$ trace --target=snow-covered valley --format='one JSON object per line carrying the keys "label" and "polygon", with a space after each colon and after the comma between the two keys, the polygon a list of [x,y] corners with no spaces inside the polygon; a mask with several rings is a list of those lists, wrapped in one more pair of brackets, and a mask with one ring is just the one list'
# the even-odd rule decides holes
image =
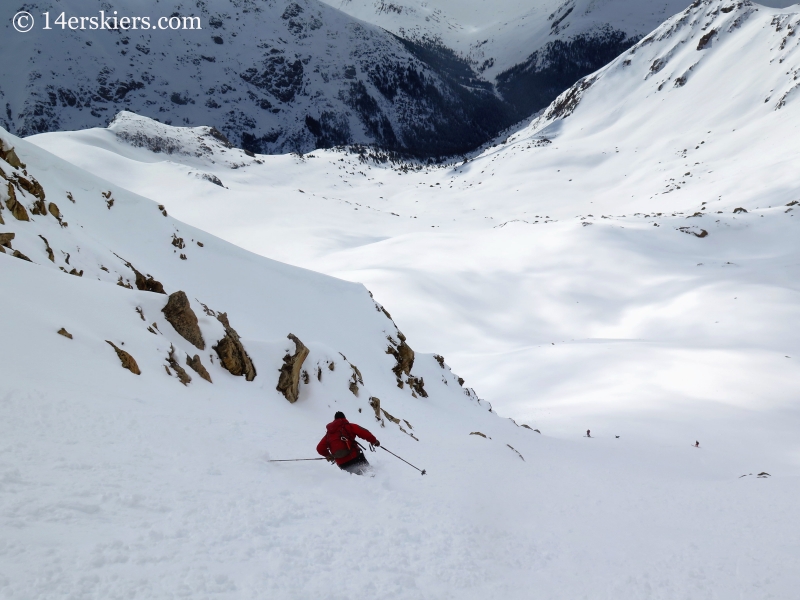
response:
{"label": "snow-covered valley", "polygon": [[[11,598],[288,598],[368,596],[382,598],[793,598],[800,579],[796,498],[800,488],[800,341],[800,238],[797,231],[800,101],[797,94],[799,9],[712,0],[694,3],[602,70],[576,84],[526,127],[456,163],[434,167],[387,161],[378,152],[315,151],[307,155],[249,156],[207,128],[180,129],[122,112],[108,129],[50,133],[22,139],[0,132],[59,211],[39,211],[21,170],[0,162],[32,216],[18,223],[4,196],[0,232],[16,232],[0,261],[5,293],[0,433],[0,596]],[[337,408],[377,435],[385,446],[428,471],[425,477],[385,453],[371,454],[375,478],[353,478],[322,462],[268,463],[268,459],[314,457],[314,447]],[[136,288],[150,273],[168,293],[186,291],[207,344],[204,354],[171,327],[162,311],[168,296]],[[218,312],[225,310],[257,372],[252,382],[227,371],[212,346],[228,334]],[[275,389],[284,358],[296,351],[290,332],[310,349],[296,404]],[[187,369],[192,383],[180,385],[170,355],[200,355],[213,384]],[[142,375],[128,373],[107,339],[136,358]],[[411,369],[392,372],[402,353],[405,337],[417,353]],[[376,420],[372,397],[379,397],[383,426]],[[14,259],[14,249],[37,263]]]}

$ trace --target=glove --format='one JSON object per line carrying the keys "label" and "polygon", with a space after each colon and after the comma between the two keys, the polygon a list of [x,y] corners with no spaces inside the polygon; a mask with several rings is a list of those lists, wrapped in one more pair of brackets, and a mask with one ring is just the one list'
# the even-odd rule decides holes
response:
{"label": "glove", "polygon": [[333,463],[335,462],[335,459],[333,455],[332,454],[328,454],[325,458],[328,462]]}
{"label": "glove", "polygon": [[378,447],[380,447],[380,443],[377,439],[373,444],[373,446]]}

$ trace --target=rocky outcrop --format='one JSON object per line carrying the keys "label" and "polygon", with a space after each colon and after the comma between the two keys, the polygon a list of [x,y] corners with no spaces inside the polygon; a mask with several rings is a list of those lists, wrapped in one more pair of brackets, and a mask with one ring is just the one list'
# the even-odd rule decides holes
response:
{"label": "rocky outcrop", "polygon": [[113,342],[106,340],[107,343],[112,346],[121,362],[122,367],[130,371],[136,375],[141,375],[141,372],[134,358],[130,354],[116,346]]}
{"label": "rocky outcrop", "polygon": [[290,333],[287,337],[295,343],[295,353],[291,355],[287,353],[283,359],[284,363],[280,370],[279,380],[276,389],[283,394],[286,399],[291,403],[295,403],[299,397],[299,385],[301,372],[303,363],[309,353],[308,348],[294,335]]}
{"label": "rocky outcrop", "polygon": [[223,325],[225,329],[225,336],[212,347],[217,353],[223,367],[235,376],[244,376],[247,381],[253,381],[257,374],[254,366],[250,358],[244,348],[241,342],[238,334],[230,325],[226,313],[219,313],[215,316]]}
{"label": "rocky outcrop", "polygon": [[170,367],[176,372],[176,376],[183,385],[186,386],[191,382],[191,378],[189,375],[178,362],[175,356],[175,351],[173,346],[171,345],[169,354],[167,358],[167,361]]}
{"label": "rocky outcrop", "polygon": [[160,282],[156,280],[150,275],[145,276],[131,266],[131,268],[135,274],[135,284],[138,290],[162,294],[166,294],[163,286]]}
{"label": "rocky outcrop", "polygon": [[52,249],[49,244],[48,240],[47,240],[44,236],[40,235],[38,236],[44,241],[48,257],[51,262],[55,262],[54,253]]}
{"label": "rocky outcrop", "polygon": [[380,399],[376,397],[370,397],[369,404],[373,409],[377,421],[381,422],[381,425],[384,426],[383,421],[381,414]]}
{"label": "rocky outcrop", "polygon": [[[141,291],[147,291],[155,293],[166,294],[163,286],[160,282],[156,280],[150,275],[145,276],[134,267],[130,262],[115,254],[129,268],[134,272],[136,288]],[[120,284],[124,287],[129,287],[124,284]]]}
{"label": "rocky outcrop", "polygon": [[202,363],[199,355],[195,354],[194,358],[187,355],[186,360],[186,364],[193,370],[203,379],[209,382],[209,383],[213,383],[210,375]]}
{"label": "rocky outcrop", "polygon": [[200,350],[205,350],[205,343],[199,326],[197,317],[192,309],[187,296],[184,291],[177,291],[170,295],[167,303],[162,310],[166,319],[180,335],[190,343]]}
{"label": "rocky outcrop", "polygon": [[363,386],[363,378],[361,374],[359,369],[354,365],[352,363],[348,363],[352,371],[351,378],[349,382],[349,389],[357,398],[359,394],[359,385]]}
{"label": "rocky outcrop", "polygon": [[424,388],[424,379],[421,377],[408,376],[407,381],[408,385],[412,388],[412,394],[418,395],[424,398],[428,397],[428,395]]}
{"label": "rocky outcrop", "polygon": [[43,204],[39,205],[46,211],[46,208],[43,203],[45,197],[45,193],[40,183],[36,179],[32,178],[28,179],[17,174],[15,180],[19,187],[35,197]]}
{"label": "rocky outcrop", "polygon": [[392,355],[396,360],[396,364],[392,369],[399,381],[403,374],[409,375],[413,366],[415,355],[413,350],[407,345],[405,336],[402,333],[398,332],[399,345],[391,337],[389,338],[390,344],[385,353]]}
{"label": "rocky outcrop", "polygon": [[523,462],[525,461],[524,457],[521,454],[521,453],[509,444],[506,444],[507,446],[519,456],[519,458],[523,460]]}
{"label": "rocky outcrop", "polygon": [[62,327],[57,333],[69,339],[73,339],[73,335],[69,333],[66,329]]}
{"label": "rocky outcrop", "polygon": [[19,251],[18,250],[14,250],[12,254],[12,256],[26,261],[29,262],[34,262],[31,259]]}
{"label": "rocky outcrop", "polygon": [[5,233],[0,233],[0,246],[5,247],[11,249],[11,242],[15,237],[15,233],[9,232]]}
{"label": "rocky outcrop", "polygon": [[13,167],[18,169],[27,167],[20,160],[13,147],[9,146],[4,140],[0,140],[0,158]]}
{"label": "rocky outcrop", "polygon": [[8,195],[9,197],[6,201],[6,206],[11,213],[17,220],[24,221],[30,221],[30,218],[26,209],[17,199],[15,190],[13,185],[9,181],[8,186]]}
{"label": "rocky outcrop", "polygon": [[63,220],[62,214],[61,214],[58,206],[55,203],[51,202],[48,205],[47,209],[50,215],[54,217],[59,223],[62,227],[66,227],[67,225]]}

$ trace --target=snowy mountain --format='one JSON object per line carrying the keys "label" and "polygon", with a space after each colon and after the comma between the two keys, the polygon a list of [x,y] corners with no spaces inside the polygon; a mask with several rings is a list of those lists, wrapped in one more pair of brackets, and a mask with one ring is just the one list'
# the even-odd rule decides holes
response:
{"label": "snowy mountain", "polygon": [[516,119],[525,118],[545,107],[560,93],[582,77],[605,65],[671,16],[687,7],[686,0],[546,0],[533,3],[508,0],[493,2],[470,0],[455,3],[444,0],[327,0],[329,4],[365,21],[378,25],[402,37],[428,46],[449,48],[468,61],[475,72],[495,84],[498,91],[512,107]]}
{"label": "snowy mountain", "polygon": [[[176,125],[213,125],[236,146],[261,153],[300,151],[343,144],[368,143],[417,155],[455,154],[473,149],[509,123],[508,110],[485,82],[478,81],[468,67],[454,60],[453,65],[433,66],[418,58],[422,50],[380,29],[354,19],[315,0],[215,0],[195,4],[169,0],[153,5],[149,28],[92,30],[90,21],[83,21],[83,30],[55,24],[60,13],[47,2],[26,3],[26,9],[36,17],[38,25],[26,35],[13,30],[11,21],[4,22],[0,46],[0,104],[3,108],[0,124],[17,135],[105,126],[121,110],[128,110]],[[65,0],[56,7],[67,16],[97,15],[100,7],[110,16],[112,7],[85,0]],[[159,19],[175,16],[199,19],[202,29],[155,30]],[[113,5],[119,15],[139,16],[141,3],[128,0]],[[44,30],[44,13],[48,11],[51,30]]]}
{"label": "snowy mountain", "polygon": [[[481,2],[404,4],[354,0],[324,4],[315,0],[219,0],[194,4],[173,0],[158,3],[149,17],[151,29],[93,30],[88,20],[80,30],[56,23],[60,15],[96,15],[98,4],[87,0],[64,0],[57,9],[42,1],[25,4],[39,24],[27,34],[16,33],[8,20],[0,44],[0,55],[7,57],[0,68],[0,124],[17,135],[105,126],[123,109],[173,125],[214,126],[235,145],[257,153],[303,152],[346,144],[366,144],[423,158],[460,155],[473,150],[510,126],[547,106],[555,97],[579,79],[608,63],[671,15],[685,8],[685,0],[549,1],[532,6],[507,0],[489,5]],[[201,29],[161,30],[155,24],[166,18],[198,18]],[[140,4],[129,0],[114,6],[120,16],[141,13]],[[46,12],[50,30],[44,30]]]}

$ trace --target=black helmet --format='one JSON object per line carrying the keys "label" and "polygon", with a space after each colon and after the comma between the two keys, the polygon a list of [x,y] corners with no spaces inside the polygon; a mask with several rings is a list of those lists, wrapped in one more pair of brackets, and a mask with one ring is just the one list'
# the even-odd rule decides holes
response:
{"label": "black helmet", "polygon": [[344,413],[340,411],[337,411],[335,414],[334,419],[344,419],[345,417]]}

